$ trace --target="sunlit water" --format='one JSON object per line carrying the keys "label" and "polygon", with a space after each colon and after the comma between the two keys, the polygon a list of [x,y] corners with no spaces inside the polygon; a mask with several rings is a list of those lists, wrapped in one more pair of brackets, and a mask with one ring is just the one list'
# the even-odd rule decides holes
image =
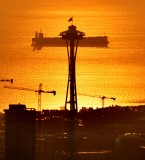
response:
{"label": "sunlit water", "polygon": [[[58,36],[61,31],[67,30],[69,25],[72,23],[67,21],[72,15],[74,18],[74,25],[76,25],[78,30],[85,32],[86,36],[107,35],[109,40],[109,48],[79,48],[78,51],[76,65],[77,93],[100,96],[115,97],[116,101],[109,99],[105,99],[105,106],[112,105],[134,105],[145,104],[145,47],[144,43],[145,39],[145,10],[144,12],[145,3],[143,0],[138,2],[133,0],[130,2],[129,0],[117,3],[117,0],[111,1],[106,0],[102,1],[87,0],[76,2],[66,1],[56,1],[50,0],[49,2],[46,0],[41,1],[37,0],[33,4],[32,0],[21,2],[16,0],[12,3],[7,1],[2,0],[0,3],[0,71],[0,79],[7,78],[13,78],[14,82],[13,86],[34,89],[38,89],[39,84],[43,83],[43,90],[49,91],[56,90],[56,96],[49,94],[42,94],[42,109],[58,109],[65,104],[65,100],[68,74],[68,69],[67,52],[66,48],[43,48],[39,51],[33,51],[31,44],[31,39],[34,35],[36,30],[44,32],[44,36]],[[5,85],[12,85],[7,82],[0,82],[0,107],[1,111],[11,103],[22,103],[27,105],[27,107],[34,107],[37,109],[38,104],[37,97],[38,99],[37,93],[19,90],[5,89],[2,87]],[[100,98],[96,98],[84,96],[78,94],[78,102],[79,108],[84,106],[89,107],[101,107],[102,103]]]}

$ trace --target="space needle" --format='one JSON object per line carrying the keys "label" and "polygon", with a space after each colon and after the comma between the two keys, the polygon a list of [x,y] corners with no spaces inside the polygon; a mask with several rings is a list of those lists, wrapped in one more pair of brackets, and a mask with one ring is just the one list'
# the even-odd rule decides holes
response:
{"label": "space needle", "polygon": [[70,104],[70,107],[71,119],[75,118],[75,116],[78,110],[77,99],[76,79],[76,60],[78,45],[79,40],[83,39],[85,33],[77,30],[75,25],[73,25],[73,20],[72,18],[68,20],[71,21],[72,21],[72,26],[71,24],[68,28],[68,30],[61,32],[60,35],[64,41],[65,39],[66,41],[67,50],[68,60],[69,69],[68,76],[68,80],[66,94],[65,107],[65,111],[67,108],[67,104]]}

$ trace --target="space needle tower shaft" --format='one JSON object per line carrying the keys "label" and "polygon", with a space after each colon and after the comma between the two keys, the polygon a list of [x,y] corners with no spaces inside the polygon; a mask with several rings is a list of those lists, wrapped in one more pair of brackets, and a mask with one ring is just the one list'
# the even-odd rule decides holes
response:
{"label": "space needle tower shaft", "polygon": [[[68,81],[66,94],[65,109],[67,109],[67,105],[69,102],[70,106],[70,111],[75,112],[73,113],[77,112],[78,109],[77,104],[77,99],[76,82],[76,58],[78,45],[78,41],[82,39],[85,34],[83,32],[76,30],[76,26],[72,25],[68,27],[68,30],[60,33],[60,36],[62,36],[62,39],[66,40],[67,51],[68,57],[69,70],[68,77]],[[70,94],[70,98],[68,101],[69,93]]]}

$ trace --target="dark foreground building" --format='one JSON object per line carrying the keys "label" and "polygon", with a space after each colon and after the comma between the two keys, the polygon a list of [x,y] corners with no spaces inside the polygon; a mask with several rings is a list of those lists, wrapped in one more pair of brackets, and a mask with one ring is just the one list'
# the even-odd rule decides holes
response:
{"label": "dark foreground building", "polygon": [[5,112],[5,160],[35,160],[35,151],[36,145],[35,141],[36,137],[36,113],[35,109],[27,109],[25,105],[20,104],[16,105],[15,104],[11,104],[10,106],[9,104],[9,109],[4,110]]}

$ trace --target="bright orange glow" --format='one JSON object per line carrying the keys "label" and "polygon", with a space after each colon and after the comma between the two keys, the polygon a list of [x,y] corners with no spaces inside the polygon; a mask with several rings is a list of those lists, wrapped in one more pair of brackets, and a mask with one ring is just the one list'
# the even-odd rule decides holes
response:
{"label": "bright orange glow", "polygon": [[[15,0],[11,3],[3,0],[0,3],[0,43],[0,63],[1,73],[0,78],[14,78],[14,86],[38,89],[37,88],[41,82],[44,90],[56,90],[56,96],[44,94],[42,94],[42,109],[58,109],[65,104],[65,100],[68,74],[68,67],[67,52],[66,48],[52,47],[46,48],[42,48],[42,50],[34,52],[31,46],[31,38],[33,37],[36,30],[43,32],[46,37],[51,36],[49,37],[59,36],[59,33],[67,29],[67,27],[72,23],[68,23],[68,19],[73,16],[74,20],[74,25],[76,25],[78,30],[86,33],[86,36],[102,36],[107,35],[109,40],[109,48],[78,48],[78,51],[76,65],[76,74],[77,92],[111,97],[115,97],[117,101],[105,100],[105,106],[112,105],[128,105],[145,104],[145,60],[144,56],[145,50],[144,44],[145,34],[144,17],[145,13],[144,8],[144,0],[137,1],[135,0],[129,1],[103,0],[82,0],[78,1],[66,0],[57,1],[51,0],[36,0],[35,3],[31,0],[23,1]],[[27,107],[33,107],[37,109],[38,103],[38,97],[37,93],[15,90],[5,89],[2,87],[8,83],[0,83],[0,110],[7,108],[10,103],[21,103],[26,104]],[[84,106],[89,107],[101,107],[102,105],[101,99],[97,98],[85,97],[78,95],[78,101],[79,109]]]}

